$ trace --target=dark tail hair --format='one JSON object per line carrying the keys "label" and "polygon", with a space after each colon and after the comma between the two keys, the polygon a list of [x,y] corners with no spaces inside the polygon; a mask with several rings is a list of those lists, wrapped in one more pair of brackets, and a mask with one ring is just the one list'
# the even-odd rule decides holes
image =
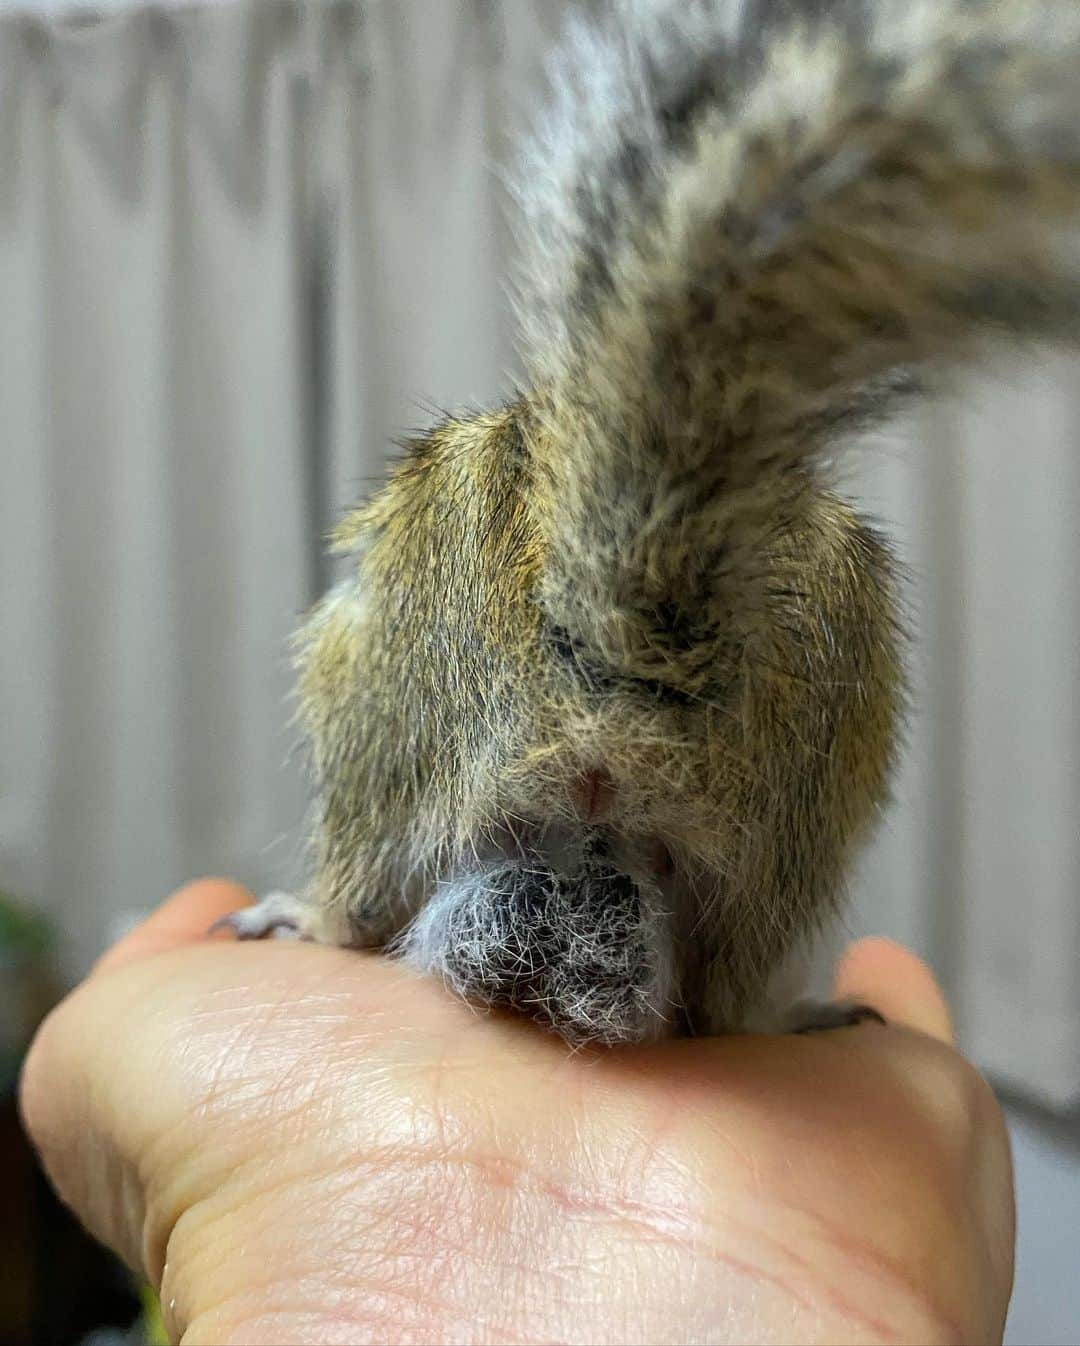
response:
{"label": "dark tail hair", "polygon": [[550,560],[542,598],[553,623],[609,663],[639,665],[659,649],[657,673],[672,676],[670,628],[694,608],[699,585],[732,610],[783,520],[797,517],[802,486],[844,431],[884,418],[927,372],[971,361],[988,331],[1031,336],[1078,331],[1080,260],[1070,228],[1080,206],[1080,5],[1073,0],[758,0],[614,0],[603,23],[573,27],[554,68],[555,106],[529,157],[521,196],[528,228],[519,304],[537,411],[531,445]]}

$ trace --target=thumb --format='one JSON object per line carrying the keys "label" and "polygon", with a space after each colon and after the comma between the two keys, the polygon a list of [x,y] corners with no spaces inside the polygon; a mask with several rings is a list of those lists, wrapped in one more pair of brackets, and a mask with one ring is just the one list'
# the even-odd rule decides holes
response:
{"label": "thumb", "polygon": [[856,942],[848,948],[839,961],[834,978],[834,993],[837,998],[869,1006],[879,1011],[890,1024],[909,1028],[948,1044],[953,1042],[952,1021],[946,1001],[933,973],[921,959],[898,944],[884,938],[868,938]]}
{"label": "thumb", "polygon": [[115,971],[126,964],[207,938],[215,919],[252,902],[252,895],[248,890],[226,879],[206,878],[188,884],[177,891],[154,912],[103,954],[93,969],[93,975]]}

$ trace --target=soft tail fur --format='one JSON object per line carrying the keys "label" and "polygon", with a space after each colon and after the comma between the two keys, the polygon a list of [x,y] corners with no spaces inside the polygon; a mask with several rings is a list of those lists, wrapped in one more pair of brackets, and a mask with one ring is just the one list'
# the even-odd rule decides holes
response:
{"label": "soft tail fur", "polygon": [[703,629],[738,637],[754,620],[755,590],[771,540],[799,521],[805,477],[842,431],[882,418],[927,367],[944,369],[973,357],[987,331],[1041,335],[1076,323],[1080,269],[1066,224],[1080,202],[1080,6],[1073,0],[858,0],[832,4],[725,0],[616,0],[600,27],[577,26],[555,69],[556,107],[530,155],[522,194],[528,231],[520,304],[538,413],[530,439],[548,560],[543,600],[554,628],[609,666],[693,691],[709,676],[692,657]]}

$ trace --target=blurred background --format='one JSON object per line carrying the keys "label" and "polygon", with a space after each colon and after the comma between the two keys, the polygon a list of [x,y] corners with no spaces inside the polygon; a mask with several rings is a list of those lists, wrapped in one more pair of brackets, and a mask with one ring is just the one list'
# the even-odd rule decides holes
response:
{"label": "blurred background", "polygon": [[[16,1193],[0,1247],[0,1342],[74,1342],[140,1311],[122,1275],[64,1221],[20,1141],[10,1100],[19,1057],[36,1018],[116,934],[177,884],[199,873],[224,872],[260,890],[289,886],[302,870],[307,796],[292,738],[287,636],[331,576],[320,538],[342,510],[376,483],[393,441],[444,409],[496,400],[514,381],[513,333],[502,285],[513,256],[513,216],[499,173],[514,162],[514,129],[542,94],[541,61],[567,10],[588,0],[223,0],[189,4],[0,2],[0,1048],[3,1052],[0,1190]],[[953,996],[963,1045],[998,1087],[1010,1117],[1019,1181],[1020,1254],[1009,1339],[1016,1344],[1080,1341],[1080,978],[1080,379],[1077,359],[1048,350],[993,368],[956,399],[869,443],[849,462],[849,489],[891,528],[910,573],[914,705],[897,798],[853,881],[854,908],[838,939],[870,931],[898,936],[929,958]]]}

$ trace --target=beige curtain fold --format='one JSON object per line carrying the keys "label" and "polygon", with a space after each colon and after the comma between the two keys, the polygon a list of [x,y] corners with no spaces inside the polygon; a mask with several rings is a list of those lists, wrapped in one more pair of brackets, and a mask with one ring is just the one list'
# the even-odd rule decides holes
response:
{"label": "beige curtain fold", "polygon": [[[549,0],[374,0],[366,4],[242,0],[224,5],[136,6],[74,21],[0,13],[0,885],[41,901],[59,922],[69,972],[84,968],[117,922],[192,874],[220,869],[263,889],[292,883],[301,867],[306,795],[289,725],[288,632],[327,576],[320,531],[379,474],[389,442],[444,408],[491,400],[512,386],[511,324],[501,288],[514,243],[496,168],[508,158],[513,111],[533,98],[540,59],[567,5]],[[967,1045],[1002,1080],[1057,1105],[1080,1097],[1080,730],[1080,610],[1076,363],[1050,354],[1022,372],[1003,364],[972,390],[852,458],[851,487],[894,527],[913,575],[911,601],[921,633],[912,650],[916,706],[895,804],[852,884],[859,898],[847,929],[893,933],[926,952],[951,985]]]}
{"label": "beige curtain fold", "polygon": [[547,0],[432,5],[425,0],[363,5],[251,0],[243,4],[129,7],[101,17],[0,14],[0,606],[0,885],[42,901],[58,920],[71,973],[87,965],[116,923],[194,872],[227,871],[261,888],[293,882],[302,867],[306,792],[290,726],[288,636],[325,575],[320,536],[335,516],[379,475],[390,440],[429,419],[431,407],[487,401],[508,385],[508,325],[500,285],[507,244],[496,171],[512,92],[529,84],[558,9]]}

